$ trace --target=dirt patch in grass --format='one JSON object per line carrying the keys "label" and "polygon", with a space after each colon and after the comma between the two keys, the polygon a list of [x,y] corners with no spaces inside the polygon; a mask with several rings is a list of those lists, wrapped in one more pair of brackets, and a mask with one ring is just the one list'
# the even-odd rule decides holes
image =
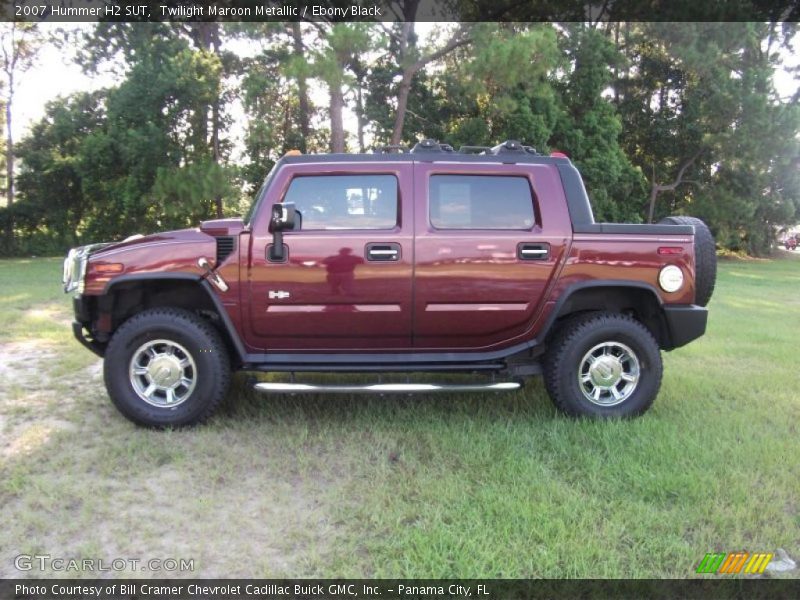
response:
{"label": "dirt patch in grass", "polygon": [[[280,448],[264,443],[263,432],[249,428],[242,432],[220,423],[181,432],[157,432],[135,427],[115,411],[102,383],[102,361],[89,356],[72,341],[61,346],[43,339],[0,343],[0,517],[5,529],[0,535],[0,577],[57,576],[54,571],[20,573],[12,561],[19,554],[45,554],[61,558],[136,559],[140,561],[172,559],[191,560],[194,570],[169,572],[131,567],[115,575],[146,577],[172,576],[239,577],[287,576],[315,570],[316,559],[326,553],[335,534],[326,506],[320,499],[327,485],[324,473],[300,475],[280,455]],[[70,576],[93,576],[90,572]]]}
{"label": "dirt patch in grass", "polygon": [[43,371],[49,361],[55,360],[57,352],[54,344],[36,339],[31,339],[26,341],[10,342],[0,344],[0,393],[0,397],[6,398],[9,389],[14,386],[31,390],[38,389],[42,387]]}
{"label": "dirt patch in grass", "polygon": [[57,360],[58,353],[53,344],[34,339],[25,341],[4,343],[0,345],[0,397],[2,401],[0,408],[0,430],[3,434],[0,443],[0,457],[7,458],[28,455],[47,443],[54,432],[70,429],[73,425],[66,420],[54,415],[50,409],[51,402],[51,382],[46,374],[48,365]]}
{"label": "dirt patch in grass", "polygon": [[53,321],[68,328],[71,327],[72,319],[70,315],[64,311],[62,306],[53,304],[47,304],[36,306],[23,311],[23,318],[27,319]]}

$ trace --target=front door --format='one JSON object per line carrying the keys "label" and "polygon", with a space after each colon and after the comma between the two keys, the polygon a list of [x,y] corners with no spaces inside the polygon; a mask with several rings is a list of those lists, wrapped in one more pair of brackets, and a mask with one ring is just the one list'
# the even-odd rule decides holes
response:
{"label": "front door", "polygon": [[378,168],[368,164],[335,165],[301,163],[284,167],[268,191],[269,202],[293,202],[299,215],[299,229],[283,233],[288,255],[284,262],[271,261],[268,250],[274,239],[268,231],[269,206],[262,206],[252,226],[251,262],[248,269],[249,345],[265,350],[390,350],[408,348],[411,344],[411,318],[413,242],[411,163],[399,163]]}

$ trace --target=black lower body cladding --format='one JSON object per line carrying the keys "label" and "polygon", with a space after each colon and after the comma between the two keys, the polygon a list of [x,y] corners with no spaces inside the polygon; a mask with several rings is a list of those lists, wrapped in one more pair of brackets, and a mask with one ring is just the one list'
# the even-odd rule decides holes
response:
{"label": "black lower body cladding", "polygon": [[684,345],[700,337],[705,333],[708,314],[708,310],[704,307],[693,305],[686,306],[664,306],[664,312],[671,341],[671,345],[668,349],[676,348]]}

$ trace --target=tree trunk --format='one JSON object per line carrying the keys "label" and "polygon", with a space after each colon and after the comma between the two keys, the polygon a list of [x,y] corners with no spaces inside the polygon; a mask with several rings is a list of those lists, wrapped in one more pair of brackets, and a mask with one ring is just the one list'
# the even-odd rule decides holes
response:
{"label": "tree trunk", "polygon": [[[221,160],[220,151],[219,129],[220,117],[220,105],[219,98],[216,98],[212,107],[212,139],[213,161],[215,164],[219,164]],[[215,205],[217,218],[223,218],[223,200],[221,195],[217,194],[215,197]]]}
{"label": "tree trunk", "polygon": [[[393,145],[399,144],[403,136],[404,121],[407,110],[408,100],[414,75],[431,62],[441,58],[456,48],[471,43],[471,39],[465,35],[466,28],[463,23],[444,47],[426,56],[419,58],[415,63],[408,65],[403,68],[401,81],[398,90],[398,98],[396,116],[391,141]],[[413,23],[404,23],[398,62],[402,65],[406,59],[408,44],[413,40],[414,34]]]}
{"label": "tree trunk", "polygon": [[403,134],[404,123],[410,91],[414,73],[407,69],[405,69],[398,91],[398,98],[396,115],[391,142],[392,145],[400,144]]}
{"label": "tree trunk", "polygon": [[[310,136],[310,102],[309,102],[307,81],[305,75],[301,74],[297,77],[298,89],[298,96],[300,113],[299,117],[299,121],[302,139],[300,148],[301,152],[306,153],[308,144],[307,140]],[[300,56],[304,54],[304,47],[301,30],[299,22],[292,22],[292,29],[293,45],[295,55]]]}
{"label": "tree trunk", "polygon": [[[219,165],[221,161],[220,138],[220,133],[221,123],[220,112],[221,98],[220,100],[222,82],[220,81],[212,105],[212,150],[213,162]],[[220,44],[219,27],[218,23],[213,23],[210,32],[210,36],[211,48],[215,55],[219,55]],[[218,219],[223,217],[223,202],[221,194],[217,194],[215,198],[216,215]]]}
{"label": "tree trunk", "polygon": [[[6,172],[7,182],[6,189],[7,207],[11,207],[14,202],[14,152],[12,126],[12,102],[14,90],[13,70],[8,75],[8,91],[6,99],[6,125],[7,129],[6,152]],[[13,214],[9,210],[7,214],[8,218],[5,234],[6,240],[6,251],[11,254],[14,244],[14,227]]]}
{"label": "tree trunk", "polygon": [[6,146],[6,154],[7,200],[7,206],[11,206],[14,202],[14,145],[12,129],[12,106],[14,90],[14,84],[13,73],[9,73],[8,90],[5,110],[7,135]]}
{"label": "tree trunk", "polygon": [[341,84],[329,84],[330,105],[329,103],[331,130],[331,152],[336,153],[341,153],[345,152],[345,139],[343,121],[343,116],[344,98],[341,89]]}
{"label": "tree trunk", "polygon": [[649,205],[648,216],[647,223],[652,223],[653,222],[655,207],[657,196],[660,190],[658,185],[654,180],[651,186],[651,190],[649,200]]}
{"label": "tree trunk", "polygon": [[[211,51],[214,55],[219,55],[220,43],[219,24],[214,22],[202,22],[194,24],[190,32],[196,46],[203,51]],[[211,128],[210,141],[212,162],[219,165],[221,161],[220,138],[221,117],[220,83],[211,106]],[[204,106],[197,116],[195,126],[197,130],[196,137],[202,139],[204,143],[209,143],[208,137],[208,109]],[[223,218],[223,201],[221,195],[217,194],[214,199],[216,218]]]}
{"label": "tree trunk", "polygon": [[[617,108],[619,108],[620,100],[620,92],[619,94],[620,80],[619,67],[615,63],[614,70],[614,103]],[[620,23],[616,22],[614,26],[614,38],[615,48],[618,53],[620,53]]]}
{"label": "tree trunk", "polygon": [[359,152],[364,153],[366,152],[365,141],[364,136],[365,120],[363,100],[363,88],[362,81],[359,81],[357,90],[356,91],[356,106],[357,128],[357,135],[359,148]]}
{"label": "tree trunk", "polygon": [[704,149],[700,149],[682,164],[674,181],[669,184],[657,184],[655,178],[655,170],[653,176],[649,201],[648,219],[648,223],[652,223],[654,218],[655,206],[658,194],[663,191],[673,191],[683,183],[694,183],[696,182],[684,180],[683,178],[686,171],[699,157],[702,153]]}

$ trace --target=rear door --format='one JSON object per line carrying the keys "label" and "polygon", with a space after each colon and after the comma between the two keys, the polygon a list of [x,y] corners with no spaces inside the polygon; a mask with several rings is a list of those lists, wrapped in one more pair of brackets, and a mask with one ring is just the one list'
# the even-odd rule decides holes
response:
{"label": "rear door", "polygon": [[248,269],[249,341],[254,347],[270,350],[343,350],[408,348],[411,344],[413,223],[412,184],[412,167],[410,163],[372,165],[363,163],[348,164],[324,163],[286,165],[271,186],[270,201],[293,202],[301,218],[300,229],[284,232],[284,241],[288,249],[288,261],[272,262],[267,251],[274,238],[268,231],[269,206],[262,206],[252,228],[251,262]]}
{"label": "rear door", "polygon": [[495,349],[525,340],[541,307],[544,294],[567,244],[569,221],[559,217],[546,218],[554,209],[545,210],[545,203],[564,202],[555,172],[549,165],[453,164],[431,162],[415,165],[415,190],[417,200],[415,254],[416,258],[415,287],[414,347],[428,349]]}

